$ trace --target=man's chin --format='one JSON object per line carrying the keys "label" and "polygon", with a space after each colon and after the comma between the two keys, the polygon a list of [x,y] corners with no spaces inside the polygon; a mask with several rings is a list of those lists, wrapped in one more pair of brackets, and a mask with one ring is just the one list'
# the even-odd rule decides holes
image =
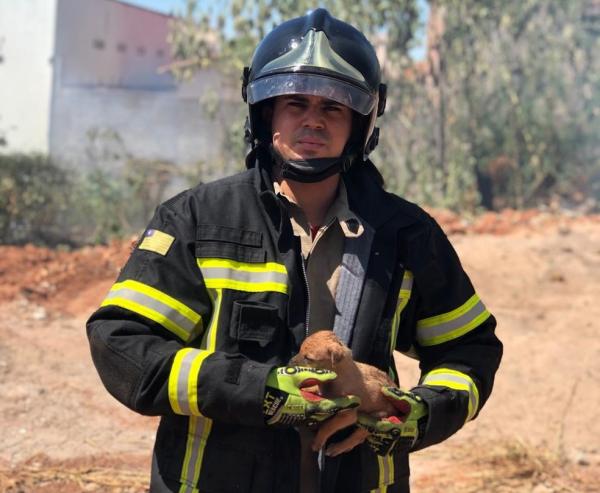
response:
{"label": "man's chin", "polygon": [[290,154],[293,156],[286,159],[293,160],[305,160],[323,158],[327,158],[331,157],[324,152],[314,151],[310,151],[295,152]]}

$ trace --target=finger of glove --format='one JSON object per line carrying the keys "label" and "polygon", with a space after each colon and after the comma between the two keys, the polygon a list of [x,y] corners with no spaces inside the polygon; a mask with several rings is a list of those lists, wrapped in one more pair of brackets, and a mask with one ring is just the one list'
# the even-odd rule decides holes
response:
{"label": "finger of glove", "polygon": [[309,402],[308,408],[310,413],[321,413],[334,414],[342,410],[355,408],[360,405],[360,398],[356,396],[346,396],[332,399],[324,399],[314,402]]}
{"label": "finger of glove", "polygon": [[314,385],[335,379],[338,375],[334,372],[327,370],[322,370],[304,367],[281,367],[277,368],[269,374],[266,384],[271,387],[280,389],[291,394],[299,395],[299,388]]}
{"label": "finger of glove", "polygon": [[381,391],[388,401],[398,410],[401,415],[405,416],[410,414],[412,406],[410,401],[414,401],[411,394],[403,391],[395,387],[382,387]]}
{"label": "finger of glove", "polygon": [[380,434],[384,435],[391,434],[397,435],[399,433],[392,430],[400,430],[404,425],[401,421],[391,420],[388,418],[378,419],[368,415],[359,414],[357,424],[373,434]]}

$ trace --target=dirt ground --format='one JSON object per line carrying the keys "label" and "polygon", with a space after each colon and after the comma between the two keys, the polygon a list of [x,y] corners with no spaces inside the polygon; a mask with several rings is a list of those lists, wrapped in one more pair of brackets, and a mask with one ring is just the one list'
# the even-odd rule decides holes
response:
{"label": "dirt ground", "polygon": [[[412,455],[412,486],[415,493],[512,492],[600,492],[600,302],[600,217],[524,211],[487,214],[470,221],[442,211],[432,211],[449,235],[481,297],[498,319],[498,333],[506,347],[493,395],[479,417],[446,442]],[[84,328],[85,320],[103,298],[131,248],[128,241],[70,252],[31,247],[0,247],[0,391],[0,492],[147,492],[150,455],[157,419],[135,415],[111,398],[103,388],[91,362]],[[402,382],[408,387],[418,380],[418,369],[413,361],[399,355],[397,361]]]}

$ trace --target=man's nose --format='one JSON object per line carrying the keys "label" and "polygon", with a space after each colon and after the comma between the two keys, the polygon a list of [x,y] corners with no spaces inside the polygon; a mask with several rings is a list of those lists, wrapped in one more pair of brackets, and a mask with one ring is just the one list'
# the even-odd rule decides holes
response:
{"label": "man's nose", "polygon": [[306,109],[303,123],[305,127],[312,128],[323,128],[324,124],[324,114],[322,110],[319,106],[315,105],[309,105]]}

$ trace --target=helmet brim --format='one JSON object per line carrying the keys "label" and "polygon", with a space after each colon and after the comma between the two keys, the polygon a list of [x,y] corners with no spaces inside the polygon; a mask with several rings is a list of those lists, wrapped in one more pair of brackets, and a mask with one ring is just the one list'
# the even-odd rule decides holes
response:
{"label": "helmet brim", "polygon": [[320,96],[340,103],[363,115],[369,115],[375,107],[377,100],[377,96],[369,93],[353,84],[321,74],[304,73],[282,73],[265,76],[251,82],[247,89],[247,99],[249,104],[254,104],[267,99],[279,96],[297,94]]}

